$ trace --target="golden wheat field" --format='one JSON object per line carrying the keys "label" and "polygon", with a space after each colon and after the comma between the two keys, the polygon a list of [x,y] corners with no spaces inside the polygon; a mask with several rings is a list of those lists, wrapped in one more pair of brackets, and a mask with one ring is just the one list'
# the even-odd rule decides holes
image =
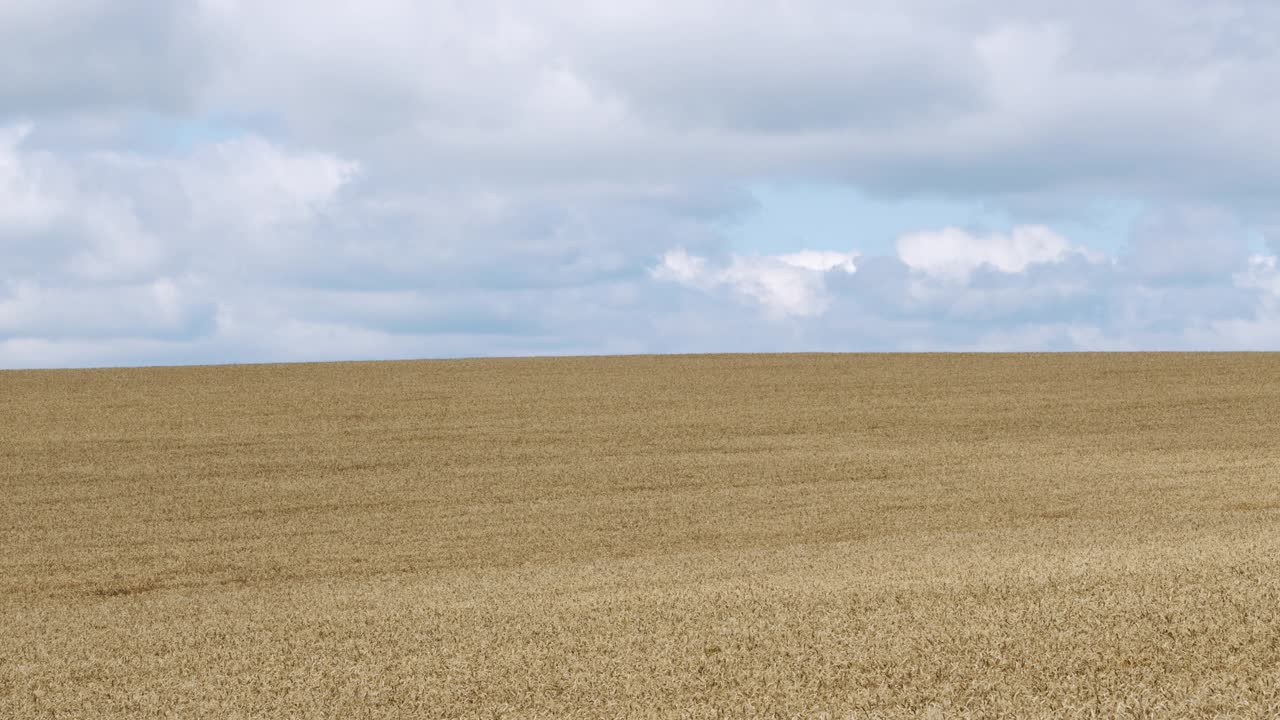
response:
{"label": "golden wheat field", "polygon": [[1104,355],[742,355],[347,363],[0,373],[0,718],[830,717],[837,718],[1280,717],[1280,356],[1265,354],[1108,354]]}

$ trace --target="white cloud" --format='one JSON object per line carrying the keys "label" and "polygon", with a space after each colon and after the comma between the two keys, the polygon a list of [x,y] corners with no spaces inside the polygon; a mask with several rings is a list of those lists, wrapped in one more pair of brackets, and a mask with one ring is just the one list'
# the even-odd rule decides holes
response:
{"label": "white cloud", "polygon": [[340,188],[355,179],[359,172],[358,164],[327,153],[312,151],[295,151],[277,146],[261,138],[249,136],[200,147],[176,166],[178,177],[187,196],[195,222],[210,227],[233,226],[240,230],[258,232],[307,221],[328,208]]}
{"label": "white cloud", "polygon": [[799,252],[779,255],[777,259],[788,265],[812,271],[825,272],[835,269],[840,269],[847,273],[852,273],[856,271],[855,261],[859,253],[845,253],[834,251],[803,250]]}
{"label": "white cloud", "polygon": [[826,272],[837,271],[852,275],[856,270],[855,261],[859,254],[828,251],[810,251],[774,256],[755,256],[733,255],[726,264],[716,268],[705,258],[691,255],[681,247],[666,252],[652,273],[656,279],[673,282],[705,292],[727,289],[740,298],[758,305],[769,315],[777,318],[814,316],[822,314],[830,304],[825,278]]}
{"label": "white cloud", "polygon": [[1262,292],[1269,307],[1280,309],[1280,258],[1273,255],[1254,254],[1249,259],[1247,269],[1234,275],[1234,281],[1239,287],[1258,290]]}
{"label": "white cloud", "polygon": [[707,272],[707,259],[691,255],[684,248],[677,248],[668,251],[664,254],[659,265],[652,270],[652,274],[656,279],[675,282],[680,284],[699,289],[706,289],[716,286],[719,272]]}
{"label": "white cloud", "polygon": [[1250,313],[1216,319],[1205,328],[1198,329],[1194,336],[1198,344],[1236,350],[1274,350],[1280,346],[1280,256],[1256,254],[1248,259],[1247,267],[1234,275],[1234,284],[1243,290],[1256,293],[1257,301]]}
{"label": "white cloud", "polygon": [[908,234],[898,239],[896,245],[899,258],[912,269],[934,277],[963,282],[977,269],[986,267],[1006,273],[1018,273],[1035,264],[1059,262],[1072,253],[1085,254],[1083,250],[1074,247],[1063,237],[1043,226],[1019,226],[1007,234],[976,235],[958,228],[951,227],[936,231],[926,231]]}
{"label": "white cloud", "polygon": [[0,125],[0,241],[17,239],[38,234],[48,226],[56,213],[56,204],[47,185],[50,179],[42,177],[41,169],[25,161],[19,148],[32,130],[30,122],[5,127]]}
{"label": "white cloud", "polygon": [[198,283],[188,278],[160,278],[144,284],[86,288],[48,287],[28,282],[10,284],[5,294],[0,296],[0,340],[13,338],[74,340],[79,339],[146,338],[187,339],[212,330],[214,306],[204,295]]}
{"label": "white cloud", "polygon": [[22,141],[32,133],[30,124],[0,129],[0,237],[8,262],[0,265],[0,280],[38,282],[135,283],[179,270],[217,274],[230,265],[240,272],[255,265],[255,258],[281,265],[305,261],[308,248],[314,248],[313,223],[330,209],[336,195],[359,171],[355,164],[325,153],[290,150],[254,136],[205,145],[179,156],[151,157],[134,153],[106,152],[64,156],[24,147]]}

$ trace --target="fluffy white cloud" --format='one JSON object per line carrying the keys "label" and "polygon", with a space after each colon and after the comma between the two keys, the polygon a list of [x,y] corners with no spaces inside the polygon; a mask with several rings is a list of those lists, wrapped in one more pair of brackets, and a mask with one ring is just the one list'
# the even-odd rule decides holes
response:
{"label": "fluffy white cloud", "polygon": [[1249,258],[1249,262],[1247,270],[1236,275],[1235,282],[1242,287],[1259,289],[1265,293],[1269,302],[1280,301],[1280,267],[1277,256],[1261,255],[1254,255]]}
{"label": "fluffy white cloud", "polygon": [[[825,350],[1091,350],[1227,348],[1254,349],[1269,347],[1280,334],[1280,276],[1275,255],[1256,255],[1236,264],[1215,240],[1224,224],[1204,220],[1223,216],[1203,208],[1171,207],[1143,215],[1134,225],[1132,242],[1121,252],[1107,254],[1087,249],[1044,227],[1018,227],[1006,233],[976,234],[952,228],[911,233],[900,238],[896,257],[861,257],[836,253],[809,268],[776,257],[731,255],[719,262],[680,250],[668,251],[653,272],[655,278],[700,291],[685,297],[732,298],[762,309],[764,316],[787,321],[774,337],[779,344]],[[1172,276],[1150,270],[1165,265],[1164,246],[1149,240],[1154,227],[1169,234],[1169,247],[1185,249],[1206,274]],[[705,305],[700,313],[726,315],[724,306]]]}
{"label": "fluffy white cloud", "polygon": [[936,277],[964,282],[977,269],[987,267],[1006,273],[1018,273],[1035,264],[1058,262],[1071,253],[1086,254],[1083,250],[1074,247],[1063,237],[1044,226],[1019,226],[1007,234],[976,235],[955,227],[909,234],[897,239],[898,257],[911,269]]}
{"label": "fluffy white cloud", "polygon": [[852,273],[856,271],[855,259],[859,256],[856,252],[845,253],[836,251],[803,250],[799,252],[779,255],[777,259],[788,265],[812,271],[825,272],[836,269],[842,270],[847,273]]}
{"label": "fluffy white cloud", "polygon": [[0,127],[0,234],[8,262],[0,267],[0,280],[80,281],[96,284],[131,282],[177,271],[220,272],[233,265],[238,273],[264,259],[292,265],[304,260],[317,230],[315,224],[328,213],[338,191],[356,175],[355,164],[324,153],[290,150],[253,136],[203,145],[181,156],[151,157],[134,153],[103,152],[65,156],[23,147],[31,126]]}
{"label": "fluffy white cloud", "polygon": [[31,130],[29,123],[0,128],[0,237],[10,238],[34,234],[47,225],[54,213],[53,205],[32,176],[33,172],[19,158],[17,150],[18,146]]}
{"label": "fluffy white cloud", "polygon": [[779,318],[816,316],[825,311],[830,302],[826,287],[825,274],[834,271],[850,274],[856,271],[854,263],[858,254],[827,251],[805,251],[798,253],[773,256],[751,256],[733,255],[726,264],[716,267],[705,258],[691,255],[681,247],[666,252],[651,274],[658,280],[670,281],[705,292],[727,289],[737,296],[760,306],[768,315]]}
{"label": "fluffy white cloud", "polygon": [[0,298],[0,340],[10,337],[69,339],[154,338],[184,340],[213,330],[214,308],[192,283],[181,283],[165,278],[140,285],[85,288],[44,287],[29,283],[13,283]]}
{"label": "fluffy white cloud", "polygon": [[200,147],[174,167],[192,213],[193,221],[204,227],[230,227],[241,232],[260,233],[308,221],[330,209],[339,189],[358,176],[359,164],[325,153],[288,151],[258,137],[245,137]]}

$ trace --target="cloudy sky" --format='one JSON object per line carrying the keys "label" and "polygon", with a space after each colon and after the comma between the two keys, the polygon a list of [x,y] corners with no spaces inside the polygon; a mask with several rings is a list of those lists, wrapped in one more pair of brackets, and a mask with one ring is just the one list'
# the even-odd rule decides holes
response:
{"label": "cloudy sky", "polygon": [[195,0],[0,0],[0,368],[499,355],[733,351],[1280,349],[1280,5],[1271,0],[1135,0],[1131,2],[1011,0],[683,0],[676,2]]}

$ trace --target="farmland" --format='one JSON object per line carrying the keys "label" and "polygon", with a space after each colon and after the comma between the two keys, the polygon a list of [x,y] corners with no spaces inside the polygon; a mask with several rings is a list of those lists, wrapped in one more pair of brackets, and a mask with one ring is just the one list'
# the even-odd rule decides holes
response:
{"label": "farmland", "polygon": [[1016,355],[751,355],[479,360],[0,372],[0,718],[489,717],[1280,717],[1280,356],[1268,354]]}

